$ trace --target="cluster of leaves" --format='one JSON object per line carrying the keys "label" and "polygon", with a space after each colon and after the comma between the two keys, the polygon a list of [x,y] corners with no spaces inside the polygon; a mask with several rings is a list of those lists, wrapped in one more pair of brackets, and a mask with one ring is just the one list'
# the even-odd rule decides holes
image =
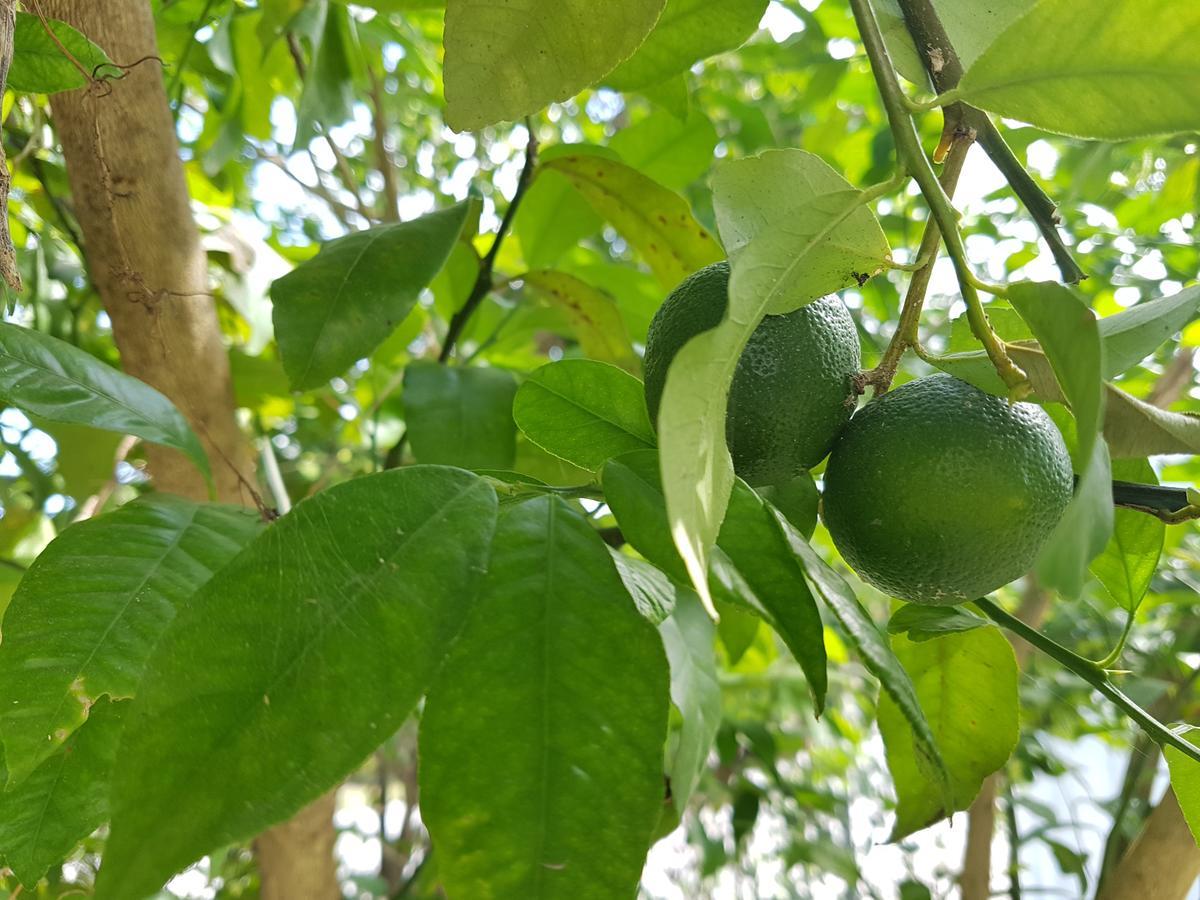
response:
{"label": "cluster of leaves", "polygon": [[[1019,723],[1018,668],[1002,633],[975,614],[898,609],[885,636],[872,617],[888,603],[842,571],[817,522],[814,478],[756,492],[734,478],[724,445],[725,392],[741,347],[760,320],[840,289],[859,317],[866,356],[876,357],[893,328],[918,199],[891,180],[895,142],[845,6],[786,7],[797,34],[693,65],[739,45],[758,27],[766,1],[623,0],[602,18],[584,0],[513,7],[449,0],[444,13],[399,0],[369,4],[376,16],[323,0],[230,3],[163,2],[157,16],[194,198],[205,212],[240,406],[281,455],[288,489],[310,497],[271,526],[243,510],[149,495],[55,534],[109,477],[113,444],[70,441],[82,424],[178,448],[207,466],[195,436],[167,400],[119,371],[80,259],[61,166],[52,157],[15,170],[14,231],[32,288],[0,335],[0,387],[30,419],[4,442],[20,469],[5,485],[4,549],[37,557],[9,604],[0,651],[5,786],[0,798],[0,854],[17,879],[30,887],[101,823],[112,822],[96,893],[121,899],[150,893],[182,866],[279,821],[352,773],[424,700],[420,717],[422,815],[437,854],[431,879],[453,896],[633,893],[649,846],[698,804],[727,810],[731,835],[689,818],[706,877],[738,859],[763,809],[787,822],[786,860],[855,883],[861,874],[844,836],[852,792],[869,794],[870,768],[851,751],[877,718],[896,795],[893,836],[900,839],[969,804],[984,777],[1013,760],[1015,774],[1062,770],[1037,736],[1124,725],[1080,721],[1084,687],[1048,671]],[[1195,245],[1177,235],[1194,224],[1200,156],[1189,139],[1141,143],[1142,134],[1196,129],[1195,77],[1163,64],[1194,22],[1157,4],[1124,0],[1085,45],[1061,46],[1080,14],[1074,3],[1008,4],[1006,21],[944,15],[967,71],[956,98],[1033,124],[1007,133],[1019,152],[1039,143],[1057,151],[1056,186],[1092,278],[1076,289],[1037,280],[1036,242],[1001,188],[963,226],[1015,281],[988,311],[1009,352],[1070,438],[1081,485],[1039,564],[1039,577],[1069,605],[1049,634],[1083,653],[1106,655],[1125,616],[1155,617],[1129,646],[1150,697],[1175,698],[1199,634],[1181,629],[1193,596],[1194,534],[1173,534],[1164,568],[1162,523],[1111,505],[1110,480],[1154,481],[1149,455],[1195,453],[1200,440],[1189,397],[1170,413],[1144,400],[1200,308]],[[663,294],[691,271],[728,255],[734,267],[730,316],[679,354],[658,423],[649,422],[637,376],[647,324]],[[927,361],[987,390],[1008,392],[953,304],[949,289],[928,317]],[[45,47],[39,21],[21,16],[12,87],[40,93],[79,87],[79,72]],[[922,88],[926,78],[898,11],[880,3],[885,36],[901,72]],[[7,140],[41,140],[41,100],[21,97]],[[1192,821],[1200,768],[1171,747],[1172,774]],[[54,438],[53,472],[29,457],[30,435]],[[312,198],[285,210],[271,191],[286,177]],[[534,136],[544,143],[526,185],[514,157]],[[484,289],[452,347],[446,336],[484,278]],[[80,36],[58,31],[78,55],[103,53]],[[1081,872],[1049,825],[1041,837]],[[1130,142],[1094,145],[1051,136],[1062,133]],[[505,225],[502,184],[521,192]],[[86,478],[71,475],[72,454],[93,462]],[[138,476],[126,470],[120,497],[136,495]],[[1173,464],[1172,479],[1192,480],[1191,461]],[[489,126],[532,116],[510,135]],[[866,671],[885,688],[877,707]],[[249,208],[270,231],[245,227]]]}

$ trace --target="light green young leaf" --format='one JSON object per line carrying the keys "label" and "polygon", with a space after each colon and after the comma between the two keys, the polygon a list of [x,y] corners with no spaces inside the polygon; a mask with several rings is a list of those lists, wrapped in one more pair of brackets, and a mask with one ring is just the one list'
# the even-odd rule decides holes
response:
{"label": "light green young leaf", "polygon": [[601,216],[608,220],[645,259],[664,289],[672,289],[687,276],[706,265],[720,260],[724,256],[715,239],[693,217],[685,200],[637,171],[617,161],[589,155],[573,154],[556,158],[544,164],[543,170],[563,174]]}
{"label": "light green young leaf", "polygon": [[6,701],[0,705],[0,728],[10,784],[18,783],[51,755],[87,719],[92,705],[104,695],[117,699],[133,697],[148,656],[180,605],[243,548],[262,527],[261,519],[251,511],[238,507],[198,504],[168,495],[152,495],[66,529],[40,554],[22,580],[5,615],[0,650],[0,677]]}
{"label": "light green young leaf", "polygon": [[[1164,752],[1170,776],[1170,784],[1194,839],[1200,846],[1200,765],[1188,758],[1174,747],[1166,746]],[[1200,729],[1188,726],[1181,726],[1175,730],[1183,735],[1189,742],[1200,745]]]}
{"label": "light green young leaf", "polygon": [[591,360],[573,359],[550,363],[533,372],[517,392],[511,414],[526,437],[546,451],[590,471],[597,471],[611,458],[632,450],[652,448],[655,442],[640,381],[615,366]]}
{"label": "light green young leaf", "polygon": [[1102,439],[1094,442],[1091,459],[1078,481],[1074,497],[1040,552],[1036,567],[1038,577],[1045,586],[1073,598],[1079,596],[1085,582],[1089,565],[1105,548],[1113,532],[1114,515],[1111,486],[1111,464],[1106,442]]}
{"label": "light green young leaf", "polygon": [[514,121],[537,112],[550,103],[565,100],[594,83],[631,56],[657,22],[667,0],[611,0],[600,9],[592,0],[532,0],[520,3],[485,0],[447,0],[444,32],[446,121],[455,131],[470,131],[503,121]]}
{"label": "light green young leaf", "polygon": [[600,230],[603,221],[590,204],[573,186],[566,176],[547,169],[544,165],[557,157],[569,155],[587,156],[594,155],[614,159],[618,156],[608,148],[589,144],[554,144],[540,148],[538,158],[540,163],[515,215],[512,230],[519,242],[523,259],[529,269],[545,269],[554,266],[581,241]]}
{"label": "light green young leaf", "polygon": [[755,33],[768,4],[768,0],[668,0],[657,24],[634,54],[604,78],[604,82],[622,91],[639,89],[662,82],[671,76],[685,71],[698,61],[738,47]]}
{"label": "light green young leaf", "polygon": [[420,728],[422,817],[431,835],[440,878],[450,896],[512,898],[610,897],[633,896],[663,800],[662,757],[668,722],[669,674],[662,642],[654,627],[637,613],[596,530],[558,497],[541,497],[506,510],[497,528],[484,589],[426,702]]}
{"label": "light green young leaf", "polygon": [[[1166,526],[1161,520],[1133,509],[1115,508],[1113,533],[1103,552],[1091,562],[1090,569],[1105,588],[1115,603],[1133,614],[1140,605],[1150,585],[1164,545]],[[1158,484],[1158,478],[1147,460],[1120,460],[1113,463],[1111,476],[1116,480],[1147,484]]]}
{"label": "light green young leaf", "polygon": [[466,201],[407,222],[379,226],[326,242],[319,253],[271,285],[274,327],[284,367],[295,390],[315,388],[346,371],[354,362],[369,355],[411,311],[421,290],[433,280],[447,259],[463,227],[470,204]]}
{"label": "light green young leaf", "polygon": [[52,421],[83,425],[137,437],[182,451],[208,479],[210,472],[207,456],[198,439],[180,412],[166,397],[142,381],[113,369],[77,347],[48,335],[7,323],[0,323],[0,398],[19,408]]}
{"label": "light green young leaf", "polygon": [[50,755],[16,788],[0,794],[0,843],[5,863],[32,895],[36,885],[50,866],[61,862],[79,842],[107,820],[108,814],[108,788],[127,702],[115,703],[103,698],[95,704],[87,721]]}
{"label": "light green young leaf", "polygon": [[1048,130],[1080,137],[1114,140],[1200,129],[1200,56],[1188,51],[1200,26],[1200,6],[1149,0],[1108,0],[1101,15],[1086,15],[1083,23],[1078,0],[1042,0],[1003,31],[967,70],[959,86],[963,99],[974,106]]}
{"label": "light green young leaf", "polygon": [[581,349],[587,357],[619,366],[627,371],[636,373],[640,368],[640,360],[634,351],[621,313],[612,296],[577,277],[563,272],[547,270],[525,272],[520,279],[550,306],[563,312],[574,330]]}
{"label": "light green young leaf", "polygon": [[936,822],[952,812],[969,808],[986,777],[1003,766],[1015,748],[1019,733],[1018,669],[1012,647],[997,628],[988,626],[917,643],[899,635],[892,638],[892,646],[915,685],[917,697],[930,722],[950,776],[953,798],[952,809],[945,809],[939,789],[926,778],[913,753],[912,729],[898,705],[886,694],[880,697],[878,720],[897,796],[897,816],[890,840],[897,841]]}
{"label": "light green young leaf", "polygon": [[478,469],[506,469],[514,465],[516,428],[513,419],[513,407],[517,386],[514,376],[506,370],[486,367],[447,366],[430,361],[416,361],[405,368],[403,400],[408,437],[414,455],[418,462]]}
{"label": "light green young leaf", "polygon": [[127,718],[113,781],[111,831],[95,892],[100,900],[129,900],[155,892],[178,869],[222,845],[245,839],[286,818],[337,783],[398,728],[434,678],[472,606],[494,528],[496,496],[486,482],[462,470],[415,465],[347,481],[303,501],[258,538],[185,603],[153,651]]}
{"label": "light green young leaf", "polygon": [[1120,313],[1100,319],[1098,326],[1104,348],[1105,378],[1113,378],[1136,365],[1195,318],[1200,308],[1200,285],[1194,285],[1171,296],[1136,305]]}
{"label": "light green young leaf", "polygon": [[[37,16],[29,13],[17,12],[14,26],[12,63],[8,73],[7,86],[14,91],[48,94],[80,88],[87,84],[87,79],[63,52],[61,48],[48,33]],[[101,65],[111,61],[103,50],[70,25],[58,20],[49,20],[54,34],[87,71],[89,77]]]}
{"label": "light green young leaf", "polygon": [[674,540],[702,599],[707,599],[706,558],[721,526],[733,481],[733,469],[725,438],[729,386],[741,352],[765,315],[789,312],[854,281],[857,273],[877,271],[889,251],[881,229],[860,193],[816,156],[801,150],[774,151],[719,166],[714,181],[714,200],[719,228],[731,255],[730,301],[724,318],[716,328],[696,336],[679,351],[669,369],[658,420],[665,492]]}
{"label": "light green young leaf", "polygon": [[622,129],[611,139],[610,145],[627,164],[672,190],[682,190],[707,173],[714,160],[714,151],[719,139],[714,124],[702,113],[695,109],[682,120],[664,110],[655,110],[649,116],[630,126]]}

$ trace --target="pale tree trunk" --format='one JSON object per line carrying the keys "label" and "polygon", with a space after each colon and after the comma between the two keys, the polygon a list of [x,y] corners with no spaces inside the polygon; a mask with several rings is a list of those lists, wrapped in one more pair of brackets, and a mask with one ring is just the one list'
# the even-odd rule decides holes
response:
{"label": "pale tree trunk", "polygon": [[1173,791],[1169,787],[1163,797],[1148,817],[1143,828],[1107,881],[1098,900],[1183,900],[1200,875],[1200,853],[1188,827]]}
{"label": "pale tree trunk", "polygon": [[[53,97],[54,124],[62,145],[91,275],[109,316],[125,370],[161,390],[188,417],[210,453],[219,499],[249,504],[250,446],[237,427],[228,363],[212,298],[208,293],[206,259],[190,209],[186,181],[159,64],[152,59],[134,66],[119,80]],[[332,793],[259,839],[258,852],[265,899],[322,900],[340,896],[333,863]],[[100,45],[117,64],[130,64],[158,54],[150,3],[140,0],[40,0],[46,15],[67,21]],[[205,484],[193,465],[177,452],[149,446],[147,453],[153,481],[158,489],[207,500]]]}

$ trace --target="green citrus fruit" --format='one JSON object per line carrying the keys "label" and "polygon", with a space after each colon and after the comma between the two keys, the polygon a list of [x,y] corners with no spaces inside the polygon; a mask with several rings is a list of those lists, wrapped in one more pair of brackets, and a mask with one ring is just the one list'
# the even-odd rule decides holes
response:
{"label": "green citrus fruit", "polygon": [[1041,407],[1028,403],[1011,404],[944,373],[909,382],[862,407],[843,431],[833,448],[825,475],[823,517],[840,554],[862,578],[892,596],[918,603],[948,605],[979,598],[1027,573],[1072,497],[1073,479],[1069,455],[1057,427]]}
{"label": "green citrus fruit", "polygon": [[[853,411],[855,396],[852,381],[860,366],[859,342],[853,321],[840,299],[827,297],[786,315],[766,317],[754,332],[741,357],[731,383],[725,435],[737,474],[752,484],[761,485],[785,480],[821,461]],[[669,365],[678,351],[694,336],[717,326],[728,304],[729,265],[723,261],[699,270],[679,285],[666,299],[650,324],[644,359],[645,393],[652,421],[656,421]]]}

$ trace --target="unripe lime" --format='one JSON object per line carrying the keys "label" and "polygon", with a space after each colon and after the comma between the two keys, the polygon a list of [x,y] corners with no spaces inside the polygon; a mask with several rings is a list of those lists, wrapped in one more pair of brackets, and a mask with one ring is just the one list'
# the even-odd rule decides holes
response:
{"label": "unripe lime", "polygon": [[[852,413],[855,397],[852,381],[861,361],[855,324],[838,298],[824,298],[786,315],[767,316],[752,335],[740,359],[730,389],[725,433],[736,473],[755,486],[783,481],[818,463],[828,452],[835,438]],[[666,299],[650,324],[644,360],[645,393],[652,421],[656,421],[669,365],[682,346],[694,336],[717,326],[728,307],[729,265],[723,261],[699,270],[679,285]]]}
{"label": "unripe lime", "polygon": [[1073,479],[1069,454],[1057,427],[1041,407],[1028,403],[1011,404],[944,373],[913,380],[862,407],[840,435],[830,456],[824,478],[823,516],[834,542],[844,559],[862,578],[892,596],[917,603],[948,605],[979,598],[1027,573],[1072,497]]}

